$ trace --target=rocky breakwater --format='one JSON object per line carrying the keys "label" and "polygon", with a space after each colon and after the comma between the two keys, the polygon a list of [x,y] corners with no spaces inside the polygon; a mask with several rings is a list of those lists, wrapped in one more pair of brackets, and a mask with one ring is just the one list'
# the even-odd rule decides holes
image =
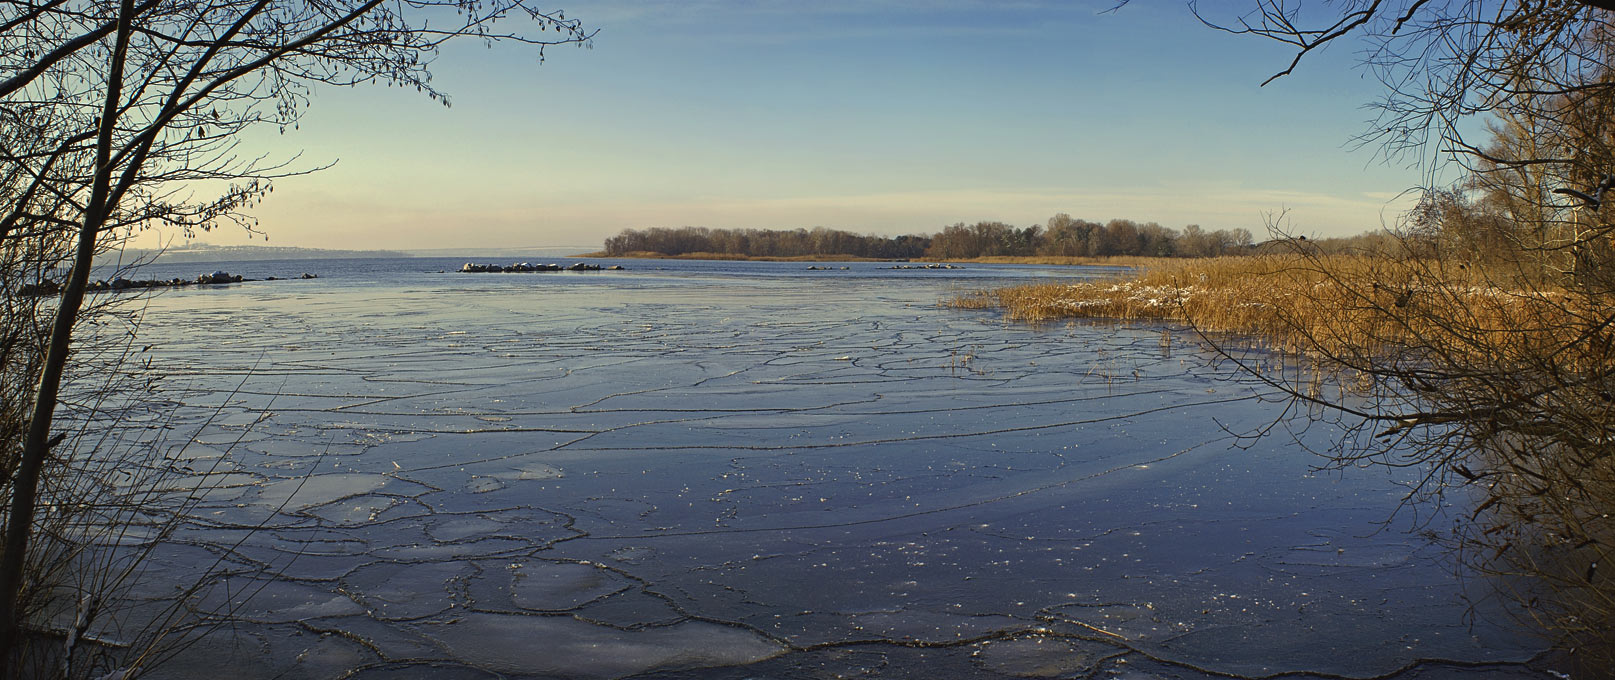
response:
{"label": "rocky breakwater", "polygon": [[[217,270],[210,273],[202,274],[193,279],[174,278],[165,280],[159,279],[131,279],[123,277],[116,277],[110,280],[98,280],[88,284],[87,290],[91,292],[111,291],[116,292],[158,288],[180,287],[194,285],[212,285],[253,281],[237,274]],[[18,294],[26,296],[43,296],[56,295],[61,292],[61,284],[49,279],[45,279],[36,283],[26,284],[18,288]],[[318,275],[310,273],[304,273],[292,278],[305,279],[316,279]],[[283,280],[280,278],[271,276],[265,280]]]}
{"label": "rocky breakwater", "polygon": [[962,269],[964,268],[956,265],[944,263],[931,263],[920,265],[894,265],[886,268],[888,269],[899,270],[924,269]]}
{"label": "rocky breakwater", "polygon": [[527,262],[515,263],[509,265],[489,264],[466,262],[459,271],[463,273],[509,273],[578,271],[599,271],[603,270],[620,271],[626,269],[618,264],[607,267],[595,264],[579,262],[566,266],[555,264],[532,264]]}

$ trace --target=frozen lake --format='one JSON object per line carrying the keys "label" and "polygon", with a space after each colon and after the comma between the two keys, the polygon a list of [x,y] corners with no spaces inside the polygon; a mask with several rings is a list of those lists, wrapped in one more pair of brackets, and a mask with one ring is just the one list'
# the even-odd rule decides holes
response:
{"label": "frozen lake", "polygon": [[[1486,600],[1471,617],[1464,576],[1395,509],[1412,471],[1313,472],[1320,461],[1281,435],[1241,450],[1227,434],[1272,421],[1279,405],[1257,399],[1258,386],[1211,369],[1191,338],[1144,326],[1004,324],[995,314],[938,307],[949,292],[1035,277],[1099,275],[1099,270],[973,265],[954,271],[895,271],[880,263],[850,263],[848,271],[808,272],[804,263],[625,262],[625,273],[441,274],[458,260],[226,264],[250,277],[318,272],[323,278],[166,291],[150,300],[141,342],[170,375],[165,394],[183,403],[170,431],[207,491],[138,590],[154,600],[216,562],[226,571],[201,603],[239,619],[179,653],[162,671],[165,677],[215,678],[224,659],[233,678],[753,678],[908,677],[1339,678],[1545,677],[1526,664],[1544,645],[1509,626]],[[1336,434],[1319,426],[1303,435],[1320,447]],[[195,276],[201,264],[150,274]]]}

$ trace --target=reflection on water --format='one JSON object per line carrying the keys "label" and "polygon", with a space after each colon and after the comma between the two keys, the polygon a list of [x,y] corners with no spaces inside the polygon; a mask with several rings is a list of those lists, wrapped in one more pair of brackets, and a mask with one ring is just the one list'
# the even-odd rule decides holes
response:
{"label": "reflection on water", "polygon": [[1402,490],[1384,469],[1314,475],[1311,458],[1277,437],[1239,451],[1224,434],[1267,422],[1277,415],[1252,384],[1209,373],[1187,337],[1162,350],[1161,329],[1082,325],[1030,329],[935,305],[949,289],[978,279],[920,278],[858,264],[851,275],[811,278],[797,265],[752,266],[745,277],[676,268],[664,273],[477,275],[437,274],[264,283],[168,292],[151,303],[145,341],[175,372],[168,388],[187,404],[175,429],[202,428],[188,455],[228,451],[228,463],[141,590],[153,599],[173,591],[164,575],[192,573],[204,555],[223,555],[233,573],[204,605],[232,603],[241,623],[188,650],[164,671],[211,678],[226,648],[240,677],[363,677],[846,677],[1260,677],[1307,672],[1333,677],[1541,677],[1525,665],[1541,645],[1481,616],[1469,620],[1454,569],[1393,513]]}

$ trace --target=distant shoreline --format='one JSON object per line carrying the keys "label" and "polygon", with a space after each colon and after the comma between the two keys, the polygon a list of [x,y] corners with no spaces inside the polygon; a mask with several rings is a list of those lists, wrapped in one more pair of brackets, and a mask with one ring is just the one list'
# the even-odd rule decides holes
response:
{"label": "distant shoreline", "polygon": [[726,253],[688,253],[676,255],[639,251],[611,256],[603,251],[596,251],[568,256],[580,258],[705,260],[724,261],[815,262],[931,262],[993,264],[1019,264],[1053,266],[1083,266],[1138,267],[1172,259],[1134,256],[1075,257],[1067,256],[994,256],[971,258],[916,258],[902,259],[861,257],[846,255],[766,256],[754,256]]}
{"label": "distant shoreline", "polygon": [[753,256],[737,254],[701,252],[674,255],[641,251],[618,255],[611,255],[601,251],[571,255],[567,257],[602,259],[664,259],[687,260],[740,261],[803,262],[878,262],[901,261],[888,258],[871,258],[846,255],[765,256]]}
{"label": "distant shoreline", "polygon": [[131,248],[102,255],[96,261],[97,266],[110,266],[140,264],[172,264],[285,260],[388,259],[451,258],[530,258],[563,257],[562,253],[578,249],[578,247],[525,247],[474,249],[442,249],[413,251],[328,249],[287,246],[264,246],[250,245],[216,246],[204,244],[193,244],[185,246],[167,249],[141,249]]}
{"label": "distant shoreline", "polygon": [[98,258],[97,263],[105,265],[142,263],[159,264],[287,260],[366,259],[408,258],[412,255],[403,252],[382,250],[334,250],[281,246],[207,246],[163,250],[141,249],[128,249]]}

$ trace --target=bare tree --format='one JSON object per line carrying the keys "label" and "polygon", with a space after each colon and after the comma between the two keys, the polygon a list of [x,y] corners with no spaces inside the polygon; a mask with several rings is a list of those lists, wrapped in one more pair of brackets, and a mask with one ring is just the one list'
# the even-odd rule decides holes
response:
{"label": "bare tree", "polygon": [[42,550],[33,543],[42,486],[65,436],[57,410],[75,358],[75,335],[95,301],[86,297],[93,257],[133,232],[158,223],[196,231],[232,223],[253,228],[243,211],[269,191],[271,179],[299,169],[238,154],[240,133],[256,126],[294,127],[317,87],[378,83],[411,88],[447,105],[449,99],[431,83],[430,65],[444,43],[461,38],[532,45],[541,61],[545,46],[588,43],[594,33],[562,12],[529,7],[523,0],[228,0],[206,3],[159,0],[0,0],[0,265],[0,282],[7,286],[0,322],[0,419],[0,479],[8,495],[0,567],[0,676],[13,677],[20,633],[30,613],[22,597],[40,584],[29,583],[29,564]]}
{"label": "bare tree", "polygon": [[[1308,54],[1334,42],[1359,41],[1367,46],[1363,64],[1384,86],[1377,117],[1359,139],[1392,159],[1414,158],[1429,171],[1420,206],[1401,224],[1395,257],[1377,259],[1369,275],[1345,271],[1313,249],[1295,248],[1308,274],[1326,282],[1313,288],[1319,318],[1293,319],[1291,325],[1323,369],[1351,378],[1352,389],[1326,396],[1312,379],[1275,380],[1311,418],[1336,420],[1349,433],[1329,455],[1340,466],[1368,461],[1425,470],[1411,497],[1457,501],[1466,516],[1454,525],[1457,546],[1474,566],[1509,577],[1497,581],[1516,594],[1528,615],[1570,647],[1581,647],[1590,668],[1606,668],[1615,658],[1608,635],[1615,627],[1615,519],[1615,268],[1615,213],[1607,200],[1615,175],[1615,3],[1571,0],[1500,1],[1354,0],[1318,9],[1297,3],[1257,0],[1251,13],[1231,18],[1200,16],[1216,28],[1293,45],[1295,58],[1269,80],[1292,75]],[[1438,180],[1455,170],[1461,181],[1448,187]]]}

